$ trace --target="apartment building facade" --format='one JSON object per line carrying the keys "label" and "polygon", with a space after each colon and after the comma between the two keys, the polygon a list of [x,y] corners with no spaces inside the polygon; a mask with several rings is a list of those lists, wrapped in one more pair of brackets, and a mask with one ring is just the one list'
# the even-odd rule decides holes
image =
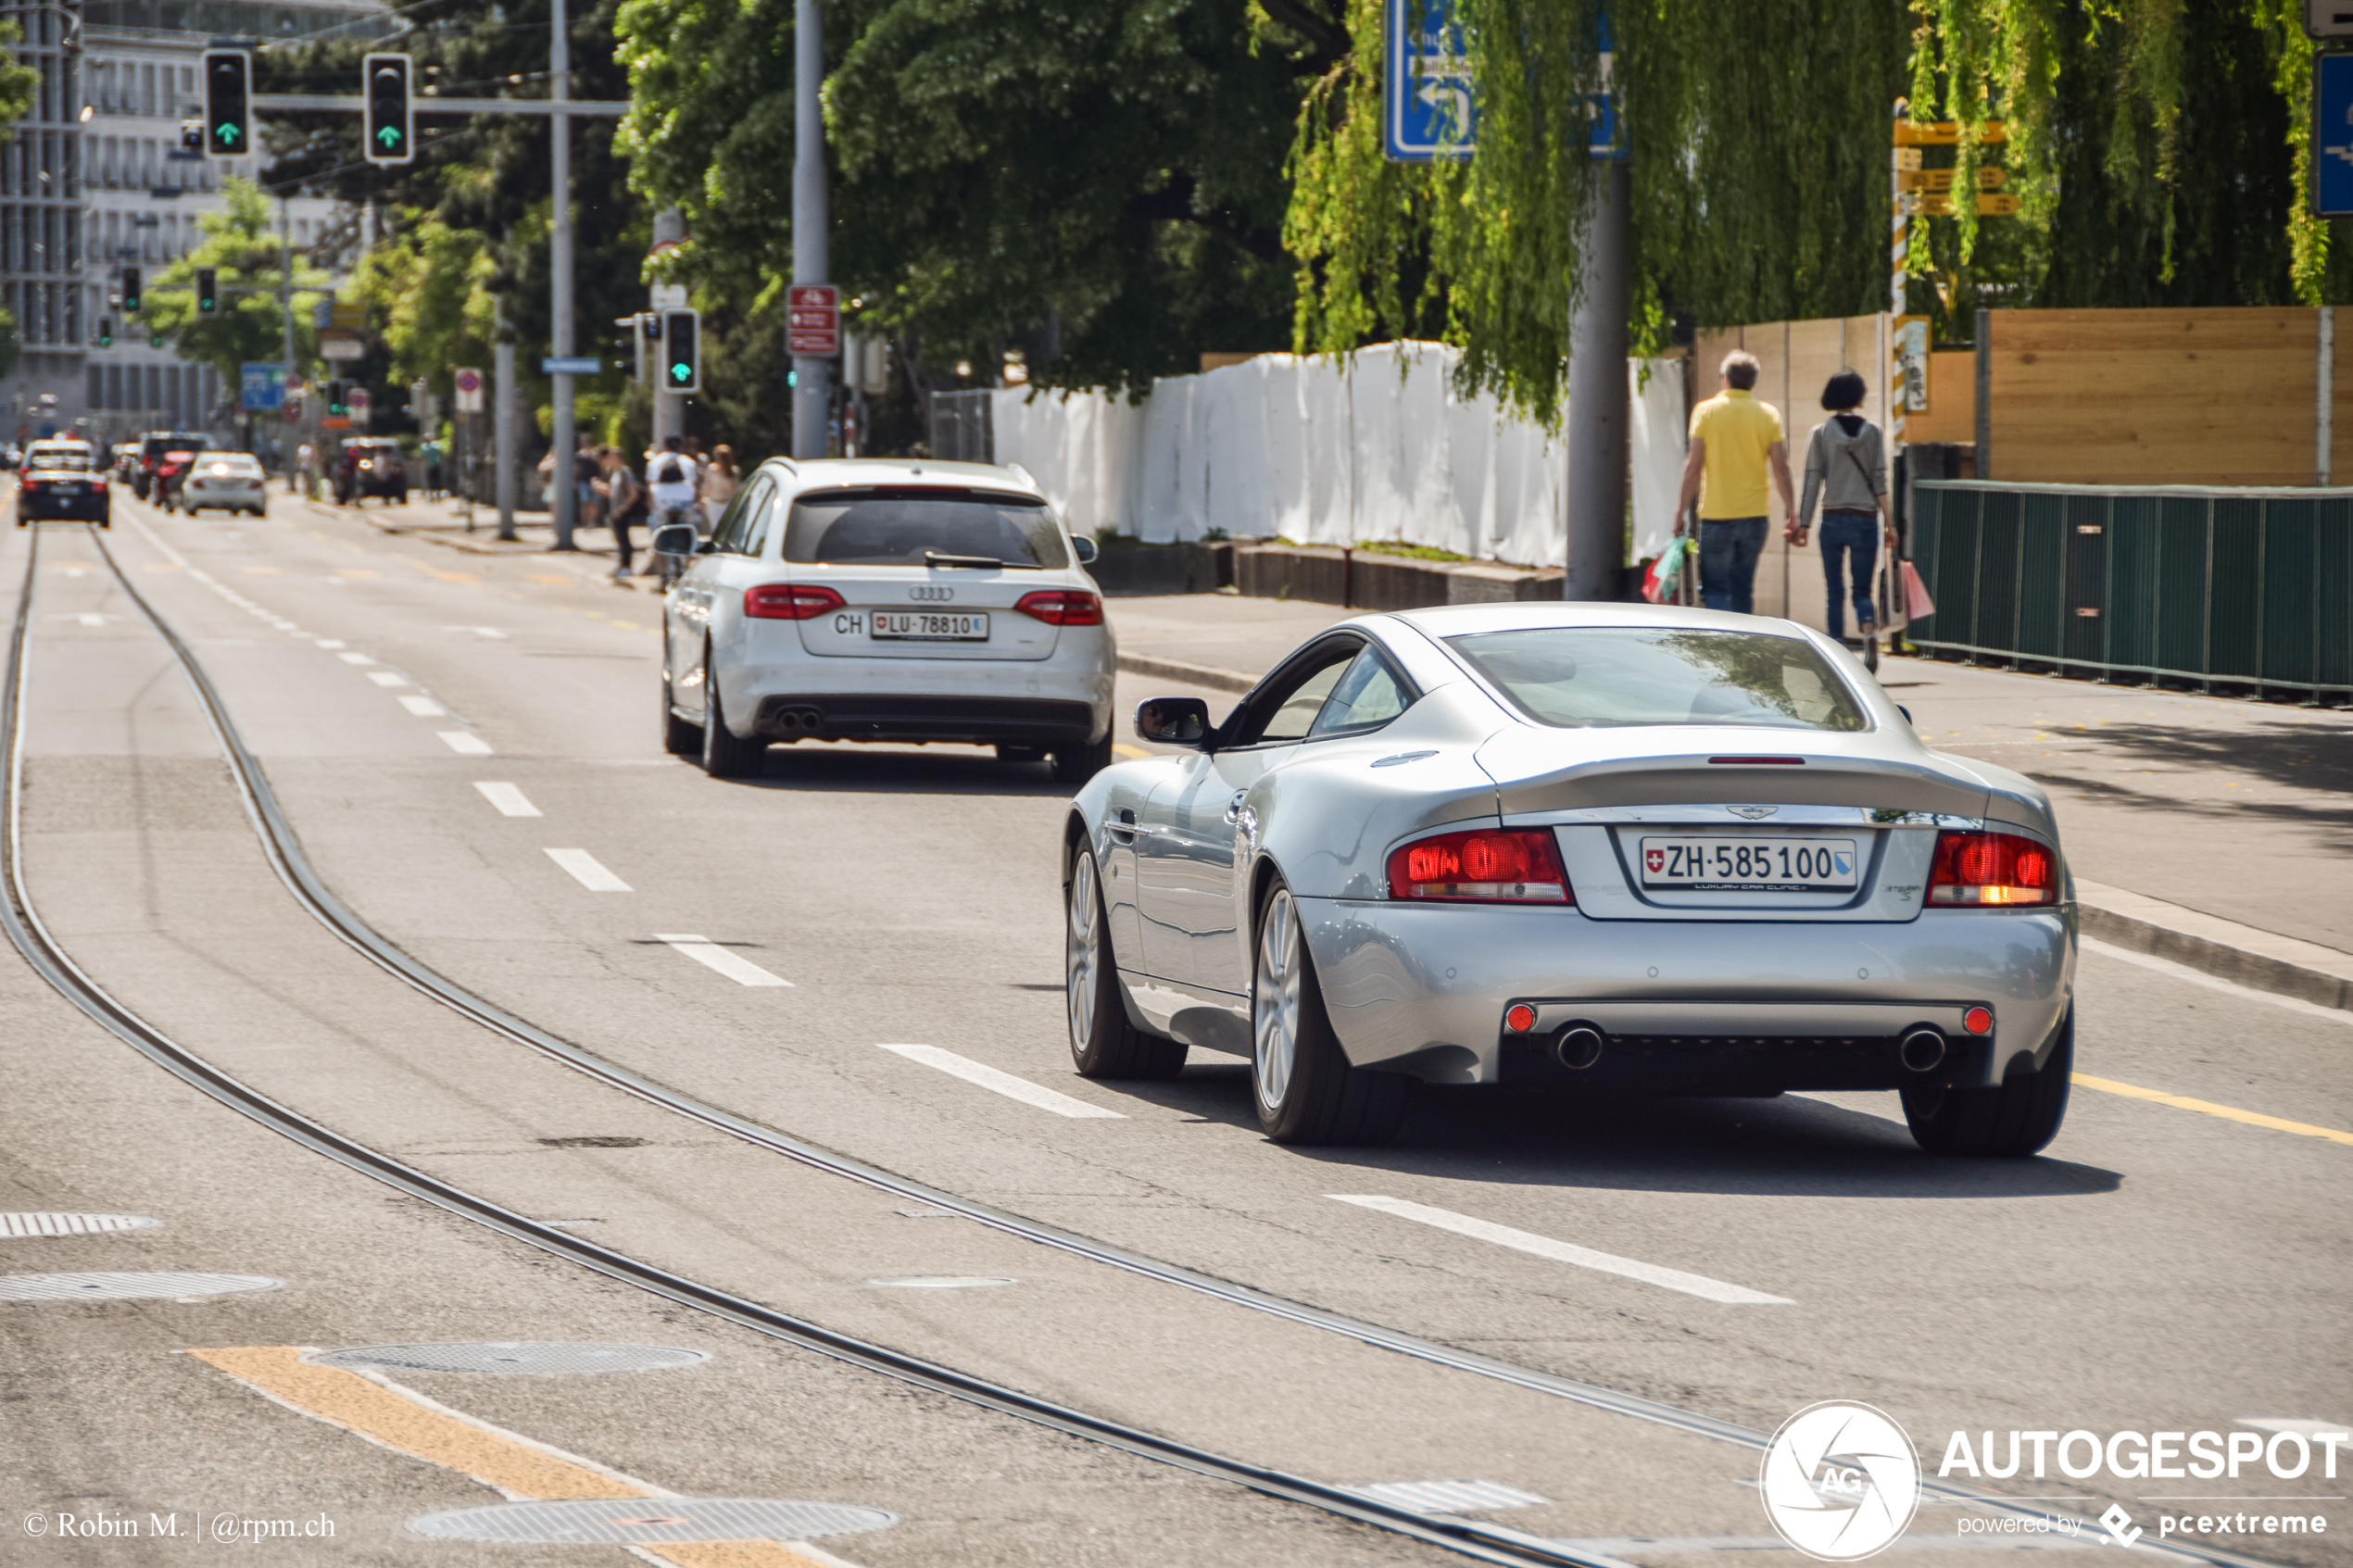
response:
{"label": "apartment building facade", "polygon": [[[0,298],[19,324],[19,363],[0,383],[0,438],[19,439],[68,429],[105,442],[155,427],[229,430],[238,395],[213,366],[192,363],[153,342],[144,320],[121,308],[123,269],[139,268],[147,293],[163,268],[202,244],[201,218],[225,209],[224,181],[264,178],[265,158],[212,158],[183,147],[183,127],[201,119],[201,52],[220,42],[265,45],[321,36],[379,36],[396,26],[378,0],[0,0],[0,17],[15,19],[25,36],[19,56],[43,74],[35,103],[0,155]],[[296,195],[274,206],[298,254],[340,253],[358,229],[351,216],[323,198]]]}

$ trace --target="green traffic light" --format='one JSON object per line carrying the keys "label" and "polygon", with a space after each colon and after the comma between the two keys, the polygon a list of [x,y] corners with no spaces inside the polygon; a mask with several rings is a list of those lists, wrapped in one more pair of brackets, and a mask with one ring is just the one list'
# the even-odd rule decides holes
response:
{"label": "green traffic light", "polygon": [[400,132],[396,126],[387,125],[378,129],[377,139],[388,150],[397,144],[400,139]]}
{"label": "green traffic light", "polygon": [[673,381],[682,383],[691,381],[693,374],[693,367],[685,363],[673,363],[671,368],[671,374]]}
{"label": "green traffic light", "polygon": [[223,144],[233,146],[241,137],[241,131],[234,123],[225,123],[216,128],[215,134]]}

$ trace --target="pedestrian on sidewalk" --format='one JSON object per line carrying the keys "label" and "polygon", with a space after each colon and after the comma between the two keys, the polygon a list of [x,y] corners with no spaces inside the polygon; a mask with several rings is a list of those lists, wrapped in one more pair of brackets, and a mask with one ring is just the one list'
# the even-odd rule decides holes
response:
{"label": "pedestrian on sidewalk", "polygon": [[[645,473],[653,510],[652,527],[656,530],[670,524],[682,523],[696,529],[698,536],[703,533],[704,516],[696,504],[701,478],[695,458],[685,451],[681,437],[673,434],[665,438],[662,450],[649,460]],[[660,576],[663,570],[663,557],[649,554],[648,573]]]}
{"label": "pedestrian on sidewalk", "polygon": [[425,498],[429,501],[440,498],[443,489],[444,451],[436,439],[429,433],[418,451],[425,470]]}
{"label": "pedestrian on sidewalk", "polygon": [[1736,348],[1720,361],[1720,393],[1694,408],[1677,507],[1677,533],[1686,533],[1688,513],[1695,497],[1698,503],[1702,597],[1706,608],[1754,613],[1754,577],[1768,531],[1769,512],[1768,483],[1780,493],[1785,515],[1796,511],[1780,411],[1753,395],[1761,367],[1754,356]]}
{"label": "pedestrian on sidewalk", "polygon": [[605,514],[614,536],[618,564],[610,575],[617,581],[628,579],[634,552],[630,530],[645,518],[648,499],[646,490],[630,470],[617,447],[599,447],[596,456],[604,477],[596,483],[605,506]]}
{"label": "pedestrian on sidewalk", "polygon": [[1878,631],[1872,593],[1878,546],[1882,535],[1892,556],[1898,543],[1886,496],[1881,431],[1859,413],[1868,388],[1860,373],[1845,369],[1825,385],[1820,404],[1832,415],[1813,432],[1806,461],[1803,499],[1786,535],[1794,546],[1804,547],[1818,499],[1822,502],[1821,553],[1827,590],[1827,629],[1831,636],[1844,642],[1844,617],[1850,591],[1860,637],[1869,640]]}
{"label": "pedestrian on sidewalk", "polygon": [[741,488],[741,476],[732,446],[722,443],[714,448],[710,463],[703,468],[698,497],[705,519],[704,534],[715,532],[719,519]]}
{"label": "pedestrian on sidewalk", "polygon": [[581,528],[595,527],[605,517],[598,510],[603,486],[598,483],[603,472],[602,450],[584,435],[579,438],[573,463],[577,499],[576,525]]}
{"label": "pedestrian on sidewalk", "polygon": [[294,468],[288,476],[289,490],[306,499],[311,499],[315,494],[314,475],[317,464],[317,453],[314,445],[306,439],[298,445]]}

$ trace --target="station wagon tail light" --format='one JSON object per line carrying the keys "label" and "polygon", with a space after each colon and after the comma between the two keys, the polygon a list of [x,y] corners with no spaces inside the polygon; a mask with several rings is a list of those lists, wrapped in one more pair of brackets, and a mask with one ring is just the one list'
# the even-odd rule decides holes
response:
{"label": "station wagon tail light", "polygon": [[1093,593],[1073,590],[1041,590],[1024,595],[1013,607],[1018,611],[1052,625],[1063,626],[1101,625],[1104,619],[1101,599]]}
{"label": "station wagon tail light", "polygon": [[751,586],[745,592],[744,611],[747,618],[805,621],[844,606],[842,596],[831,588],[811,584],[773,583]]}
{"label": "station wagon tail light", "polygon": [[2057,868],[2053,852],[2032,840],[2018,834],[1949,831],[1940,833],[1935,848],[1927,897],[1930,905],[2002,907],[2051,905],[2057,902]]}
{"label": "station wagon tail light", "polygon": [[1392,852],[1388,863],[1389,895],[1394,899],[1567,904],[1574,902],[1551,832],[1541,830],[1481,830],[1441,834],[1407,845]]}

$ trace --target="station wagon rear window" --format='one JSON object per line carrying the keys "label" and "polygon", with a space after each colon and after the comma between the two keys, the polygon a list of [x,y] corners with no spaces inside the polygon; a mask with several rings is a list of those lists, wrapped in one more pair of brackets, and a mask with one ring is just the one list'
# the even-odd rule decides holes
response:
{"label": "station wagon rear window", "polygon": [[1017,569],[1062,569],[1070,563],[1061,533],[1047,505],[1033,496],[951,487],[853,487],[808,493],[795,499],[786,533],[784,558],[787,562],[875,566],[978,565],[989,562]]}
{"label": "station wagon rear window", "polygon": [[1868,715],[1849,687],[1809,644],[1793,637],[1718,630],[1614,627],[1554,627],[1452,637],[1450,645],[1533,720],[1558,727],[1707,724],[1848,732],[1869,729]]}

